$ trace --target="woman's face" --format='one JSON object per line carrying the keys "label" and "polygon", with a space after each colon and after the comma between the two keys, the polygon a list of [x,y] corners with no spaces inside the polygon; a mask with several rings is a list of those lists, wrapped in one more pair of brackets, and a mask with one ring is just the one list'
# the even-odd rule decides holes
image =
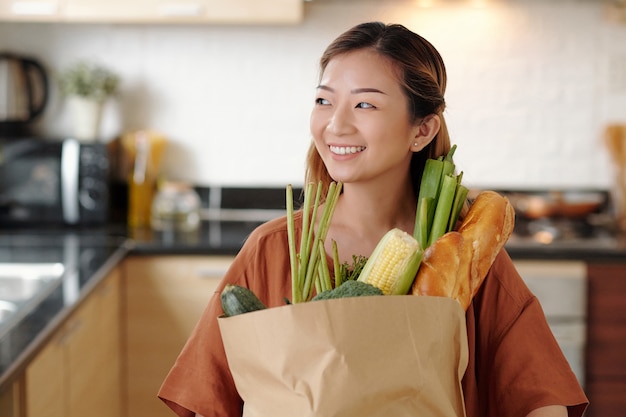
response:
{"label": "woman's face", "polygon": [[402,180],[408,175],[414,139],[420,126],[410,122],[406,97],[401,88],[396,72],[390,62],[372,50],[364,49],[336,56],[328,63],[316,92],[315,105],[311,115],[310,125],[316,148],[334,180],[349,183],[368,181],[374,178],[388,177],[392,180]]}

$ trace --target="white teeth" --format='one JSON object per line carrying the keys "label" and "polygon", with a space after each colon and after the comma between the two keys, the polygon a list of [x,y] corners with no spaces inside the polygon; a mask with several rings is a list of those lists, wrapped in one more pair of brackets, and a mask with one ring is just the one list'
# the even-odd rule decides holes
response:
{"label": "white teeth", "polygon": [[333,153],[341,155],[352,154],[354,154],[362,151],[366,148],[363,146],[342,147],[336,146],[330,146],[330,151]]}

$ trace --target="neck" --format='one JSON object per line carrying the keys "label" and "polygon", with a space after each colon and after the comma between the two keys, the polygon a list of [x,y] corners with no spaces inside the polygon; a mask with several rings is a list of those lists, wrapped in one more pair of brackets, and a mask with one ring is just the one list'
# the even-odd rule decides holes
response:
{"label": "neck", "polygon": [[344,225],[353,230],[358,231],[362,230],[364,234],[380,234],[396,227],[411,233],[415,219],[416,199],[410,181],[410,179],[403,183],[385,184],[348,184],[344,185],[343,193],[338,203],[335,214],[338,223]]}

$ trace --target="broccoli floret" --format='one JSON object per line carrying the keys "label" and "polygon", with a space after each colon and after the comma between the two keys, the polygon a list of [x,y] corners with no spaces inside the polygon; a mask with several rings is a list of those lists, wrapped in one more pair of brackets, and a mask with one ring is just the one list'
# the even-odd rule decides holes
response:
{"label": "broccoli floret", "polygon": [[364,282],[352,280],[348,280],[332,290],[327,290],[317,294],[312,300],[319,300],[341,298],[361,296],[383,295],[382,290],[370,284]]}

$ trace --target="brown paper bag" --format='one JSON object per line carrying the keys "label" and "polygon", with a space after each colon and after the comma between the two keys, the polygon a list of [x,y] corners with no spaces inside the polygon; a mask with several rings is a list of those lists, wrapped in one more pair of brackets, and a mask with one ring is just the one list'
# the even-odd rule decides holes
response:
{"label": "brown paper bag", "polygon": [[310,302],[273,308],[231,317],[218,319],[228,361],[238,391],[245,403],[243,417],[417,417],[465,417],[461,380],[467,366],[468,354],[465,315],[457,301],[447,298],[406,295],[361,297]]}

